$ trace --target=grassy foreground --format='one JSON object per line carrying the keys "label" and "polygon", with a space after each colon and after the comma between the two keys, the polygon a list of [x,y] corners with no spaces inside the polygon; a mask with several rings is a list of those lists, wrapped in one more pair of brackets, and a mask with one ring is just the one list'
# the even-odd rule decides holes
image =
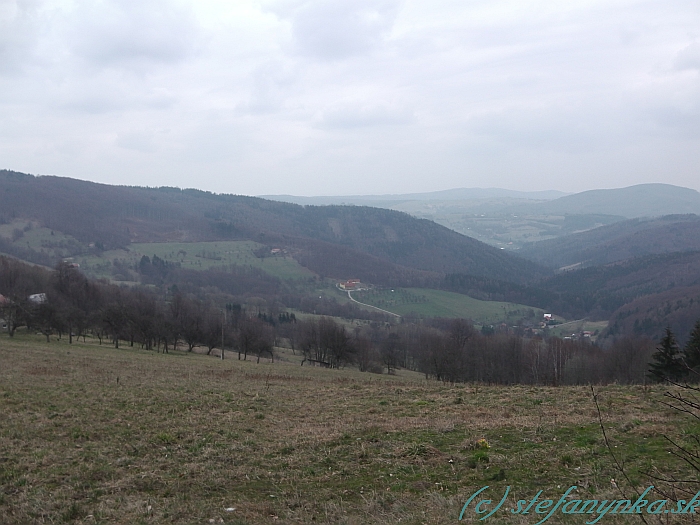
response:
{"label": "grassy foreground", "polygon": [[[259,364],[192,354],[157,354],[139,350],[51,341],[22,335],[12,340],[3,334],[0,341],[0,523],[47,523],[226,523],[455,524],[466,499],[485,484],[491,487],[484,495],[498,502],[507,486],[511,486],[510,508],[517,499],[531,499],[540,488],[548,498],[559,498],[568,486],[578,485],[580,499],[623,498],[611,480],[630,497],[632,491],[616,472],[602,439],[589,388],[497,387],[435,383],[409,374],[393,377],[302,367],[282,362]],[[660,403],[663,387],[600,387],[601,409],[610,442],[637,488],[652,484],[639,469],[688,476],[669,453],[662,432],[682,441],[688,422]],[[485,521],[489,523],[536,523],[540,516],[512,516],[502,511]],[[589,517],[555,515],[546,523],[585,523]],[[608,515],[598,523],[627,523],[621,517]],[[473,508],[463,522],[477,523]]]}

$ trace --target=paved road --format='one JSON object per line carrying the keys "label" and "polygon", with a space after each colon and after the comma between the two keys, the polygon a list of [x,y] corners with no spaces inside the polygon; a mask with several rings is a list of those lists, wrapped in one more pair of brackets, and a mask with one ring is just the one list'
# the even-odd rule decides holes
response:
{"label": "paved road", "polygon": [[352,297],[351,292],[347,289],[348,298],[349,296],[350,300],[358,304],[375,309],[382,312],[401,318],[402,317],[398,314],[379,308],[368,304],[362,303],[356,300]]}

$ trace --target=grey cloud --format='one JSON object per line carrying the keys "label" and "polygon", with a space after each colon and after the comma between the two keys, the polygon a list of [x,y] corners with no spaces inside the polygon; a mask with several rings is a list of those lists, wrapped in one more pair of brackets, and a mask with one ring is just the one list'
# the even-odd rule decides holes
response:
{"label": "grey cloud", "polygon": [[550,151],[584,152],[594,146],[600,149],[610,138],[611,130],[599,127],[599,115],[591,115],[583,111],[561,108],[534,107],[532,108],[511,108],[506,111],[491,112],[473,117],[466,126],[466,132],[477,136],[488,137],[494,142],[504,145],[511,149],[523,148]]}
{"label": "grey cloud", "polygon": [[328,110],[323,113],[323,117],[320,123],[320,127],[335,129],[342,129],[375,126],[397,125],[408,124],[413,120],[413,116],[412,112],[406,109],[397,109],[384,106],[340,106]]}
{"label": "grey cloud", "polygon": [[116,143],[119,147],[144,153],[150,153],[156,151],[155,143],[151,134],[140,132],[129,132],[131,133],[120,134],[117,138]]}
{"label": "grey cloud", "polygon": [[0,5],[0,74],[17,73],[23,69],[35,48],[37,41],[40,22],[36,7],[36,2],[19,0],[15,1],[1,0]]}
{"label": "grey cloud", "polygon": [[677,0],[672,4],[642,0],[586,0],[576,3],[514,0],[433,0],[427,3],[390,0],[238,0],[232,2],[183,0],[0,0],[0,129],[0,152],[10,168],[80,177],[110,177],[113,182],[192,185],[231,192],[290,193],[389,192],[399,179],[406,192],[469,185],[507,186],[542,183],[543,187],[587,189],[585,185],[644,177],[697,185],[700,94],[698,44],[700,7],[696,0]]}
{"label": "grey cloud", "polygon": [[257,67],[252,74],[252,83],[249,100],[246,103],[239,105],[239,109],[247,113],[258,114],[275,113],[281,109],[289,93],[289,89],[294,81],[294,74],[284,62],[280,61],[271,61]]}
{"label": "grey cloud", "polygon": [[114,112],[131,111],[166,110],[177,104],[177,98],[172,94],[162,89],[154,89],[147,87],[140,87],[136,88],[129,82],[124,80],[115,74],[105,74],[83,79],[79,82],[67,83],[54,92],[53,106],[68,112],[76,111],[80,113],[99,114]]}
{"label": "grey cloud", "polygon": [[700,138],[700,105],[696,103],[690,107],[666,107],[655,110],[652,114],[655,123],[657,124],[656,133],[668,138],[672,137],[685,140],[690,139],[696,139]]}
{"label": "grey cloud", "polygon": [[675,68],[679,70],[686,70],[691,69],[700,70],[700,42],[695,41],[687,46],[677,53],[674,63]]}
{"label": "grey cloud", "polygon": [[190,10],[164,0],[142,2],[131,0],[112,0],[101,3],[83,3],[77,11],[71,15],[70,39],[74,53],[98,66],[123,66],[130,67],[151,66],[159,63],[170,64],[183,61],[195,48],[198,30],[194,16]]}
{"label": "grey cloud", "polygon": [[393,0],[308,0],[287,13],[292,23],[292,32],[297,51],[303,55],[323,60],[335,60],[365,54],[380,45],[391,29],[398,11],[398,2]]}

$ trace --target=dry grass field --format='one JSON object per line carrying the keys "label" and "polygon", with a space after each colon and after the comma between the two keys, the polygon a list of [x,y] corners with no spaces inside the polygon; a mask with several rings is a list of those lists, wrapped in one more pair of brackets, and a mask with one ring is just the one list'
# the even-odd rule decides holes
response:
{"label": "dry grass field", "polygon": [[[506,387],[442,384],[407,373],[392,377],[297,366],[291,362],[259,363],[238,361],[232,352],[226,360],[178,352],[165,355],[134,348],[115,349],[90,343],[69,345],[64,341],[41,342],[41,338],[22,334],[10,340],[5,333],[0,336],[0,522],[22,524],[57,523],[190,524],[225,523],[456,524],[463,504],[474,491],[489,484],[486,494],[497,502],[509,485],[511,508],[517,499],[531,499],[540,488],[548,498],[558,498],[570,485],[578,485],[580,499],[619,499],[634,492],[616,470],[601,435],[597,412],[588,387]],[[640,471],[687,476],[661,434],[684,440],[691,422],[661,404],[664,387],[598,387],[601,411],[612,450],[617,454],[636,489],[652,484]],[[503,510],[485,522],[535,524],[542,516],[513,516]],[[555,515],[547,523],[586,523],[591,517]],[[626,523],[641,520],[608,515],[598,523]],[[472,508],[464,515],[464,523],[478,522]]]}

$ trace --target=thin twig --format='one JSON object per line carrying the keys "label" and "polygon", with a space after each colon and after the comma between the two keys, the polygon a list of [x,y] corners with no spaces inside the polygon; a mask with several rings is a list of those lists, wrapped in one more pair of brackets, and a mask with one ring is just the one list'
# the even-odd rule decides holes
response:
{"label": "thin twig", "polygon": [[[673,478],[674,477],[668,478],[654,475],[648,472],[642,473],[649,478],[658,481],[670,484],[678,484],[685,483],[692,484],[697,483],[697,480],[688,480]],[[696,491],[683,488],[682,485],[678,485],[673,488],[682,493],[693,495],[697,492]],[[662,490],[657,487],[656,488],[657,491],[663,494]]]}
{"label": "thin twig", "polygon": [[[609,442],[604,426],[601,410],[598,402],[597,395],[594,389],[593,385],[590,386],[594,403],[596,407],[600,426],[606,447],[615,464],[617,469],[623,476],[636,495],[637,499],[641,496],[634,486],[618,459],[615,455]],[[628,499],[627,497],[619,486],[616,486],[624,498]],[[639,514],[639,516],[646,525],[648,521],[644,518],[643,514]]]}

